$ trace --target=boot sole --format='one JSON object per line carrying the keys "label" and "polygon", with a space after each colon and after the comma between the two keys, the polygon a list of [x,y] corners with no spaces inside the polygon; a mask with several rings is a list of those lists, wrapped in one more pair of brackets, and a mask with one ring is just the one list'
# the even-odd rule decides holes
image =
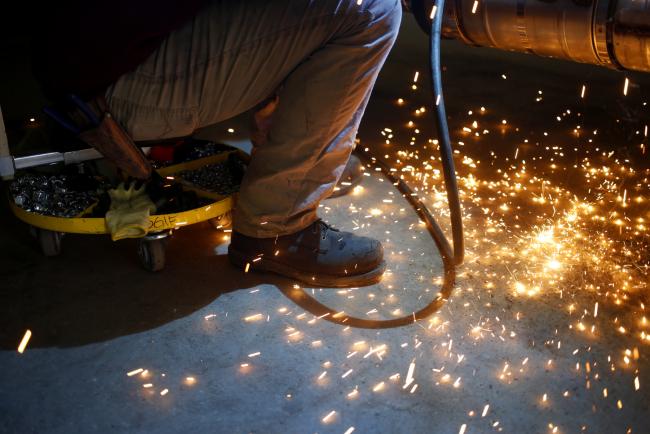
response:
{"label": "boot sole", "polygon": [[346,276],[329,275],[325,274],[314,275],[262,257],[262,258],[254,262],[252,258],[233,249],[229,249],[228,256],[231,263],[241,269],[245,270],[248,263],[249,271],[264,272],[269,272],[297,280],[311,286],[339,288],[368,286],[379,282],[385,271],[386,265],[385,260],[374,269],[365,273]]}

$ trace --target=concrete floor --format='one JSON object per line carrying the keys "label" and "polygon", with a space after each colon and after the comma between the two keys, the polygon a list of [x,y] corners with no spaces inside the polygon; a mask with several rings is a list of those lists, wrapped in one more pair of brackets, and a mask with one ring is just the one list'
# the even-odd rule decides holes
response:
{"label": "concrete floor", "polygon": [[[637,219],[650,219],[647,163],[634,131],[647,120],[648,80],[633,74],[635,87],[620,110],[620,73],[446,44],[447,91],[453,136],[462,142],[458,162],[467,234],[467,261],[458,270],[452,294],[433,316],[405,327],[365,329],[334,324],[288,280],[270,275],[243,274],[226,263],[227,235],[202,224],[178,230],[169,244],[165,271],[149,274],[138,267],[135,241],[112,242],[106,237],[66,236],[61,257],[41,258],[27,231],[3,206],[0,216],[0,279],[0,432],[104,432],[351,433],[445,433],[650,432],[650,375],[648,355],[648,233]],[[418,218],[393,186],[370,167],[359,194],[323,202],[321,215],[336,227],[379,238],[386,248],[389,271],[380,285],[347,290],[305,288],[306,294],[338,311],[370,320],[392,319],[426,306],[446,284],[439,254]],[[409,21],[384,71],[360,134],[362,146],[401,169],[410,164],[419,172],[403,172],[447,228],[443,190],[428,123],[412,111],[429,101],[425,91],[410,92],[414,70],[426,71],[422,37]],[[603,130],[594,143],[571,131],[575,120],[590,132],[594,123]],[[577,98],[581,84],[588,79],[595,98],[585,103]],[[34,334],[24,354],[15,351],[26,328]],[[391,128],[395,136],[386,144],[382,129]],[[466,114],[486,105],[484,118]],[[568,108],[575,109],[559,123],[554,118]],[[539,89],[544,89],[544,103],[535,105]],[[225,125],[203,133],[219,136]],[[407,100],[404,108],[393,104],[399,96]],[[583,119],[569,118],[584,111]]]}

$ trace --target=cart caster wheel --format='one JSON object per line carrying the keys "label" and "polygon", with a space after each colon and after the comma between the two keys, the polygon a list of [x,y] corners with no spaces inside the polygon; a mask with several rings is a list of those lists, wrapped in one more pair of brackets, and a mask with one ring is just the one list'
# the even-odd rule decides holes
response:
{"label": "cart caster wheel", "polygon": [[43,229],[36,229],[37,237],[42,253],[46,256],[50,257],[59,255],[61,252],[61,239],[63,234],[59,232],[56,232]]}
{"label": "cart caster wheel", "polygon": [[159,271],[163,269],[165,264],[165,255],[166,241],[163,239],[154,239],[152,240],[140,240],[138,248],[138,254],[141,264],[145,270],[153,272]]}
{"label": "cart caster wheel", "polygon": [[215,229],[220,230],[230,229],[232,226],[232,213],[229,211],[219,216],[209,220],[210,223]]}

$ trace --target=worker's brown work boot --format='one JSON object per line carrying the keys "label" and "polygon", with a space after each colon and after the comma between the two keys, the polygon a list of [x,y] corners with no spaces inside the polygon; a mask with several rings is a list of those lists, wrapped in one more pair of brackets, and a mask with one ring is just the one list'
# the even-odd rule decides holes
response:
{"label": "worker's brown work boot", "polygon": [[359,236],[332,228],[320,219],[306,228],[293,234],[270,238],[254,238],[233,231],[228,253],[231,263],[247,271],[267,271],[298,280],[308,285],[323,287],[345,287],[364,286],[376,283],[380,280],[385,268],[383,257],[383,249],[379,241],[366,237]]}

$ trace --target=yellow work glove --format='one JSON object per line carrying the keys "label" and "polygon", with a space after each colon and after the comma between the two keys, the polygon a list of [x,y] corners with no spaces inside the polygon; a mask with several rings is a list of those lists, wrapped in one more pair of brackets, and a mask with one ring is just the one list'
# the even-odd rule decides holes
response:
{"label": "yellow work glove", "polygon": [[122,182],[116,189],[109,190],[108,193],[111,199],[111,205],[105,217],[107,227],[110,231],[112,240],[115,241],[126,238],[137,238],[142,237],[147,234],[149,227],[149,219],[150,213],[155,212],[156,208],[154,204],[146,193],[144,184],[140,189],[135,189],[135,185],[131,184],[127,190]]}

